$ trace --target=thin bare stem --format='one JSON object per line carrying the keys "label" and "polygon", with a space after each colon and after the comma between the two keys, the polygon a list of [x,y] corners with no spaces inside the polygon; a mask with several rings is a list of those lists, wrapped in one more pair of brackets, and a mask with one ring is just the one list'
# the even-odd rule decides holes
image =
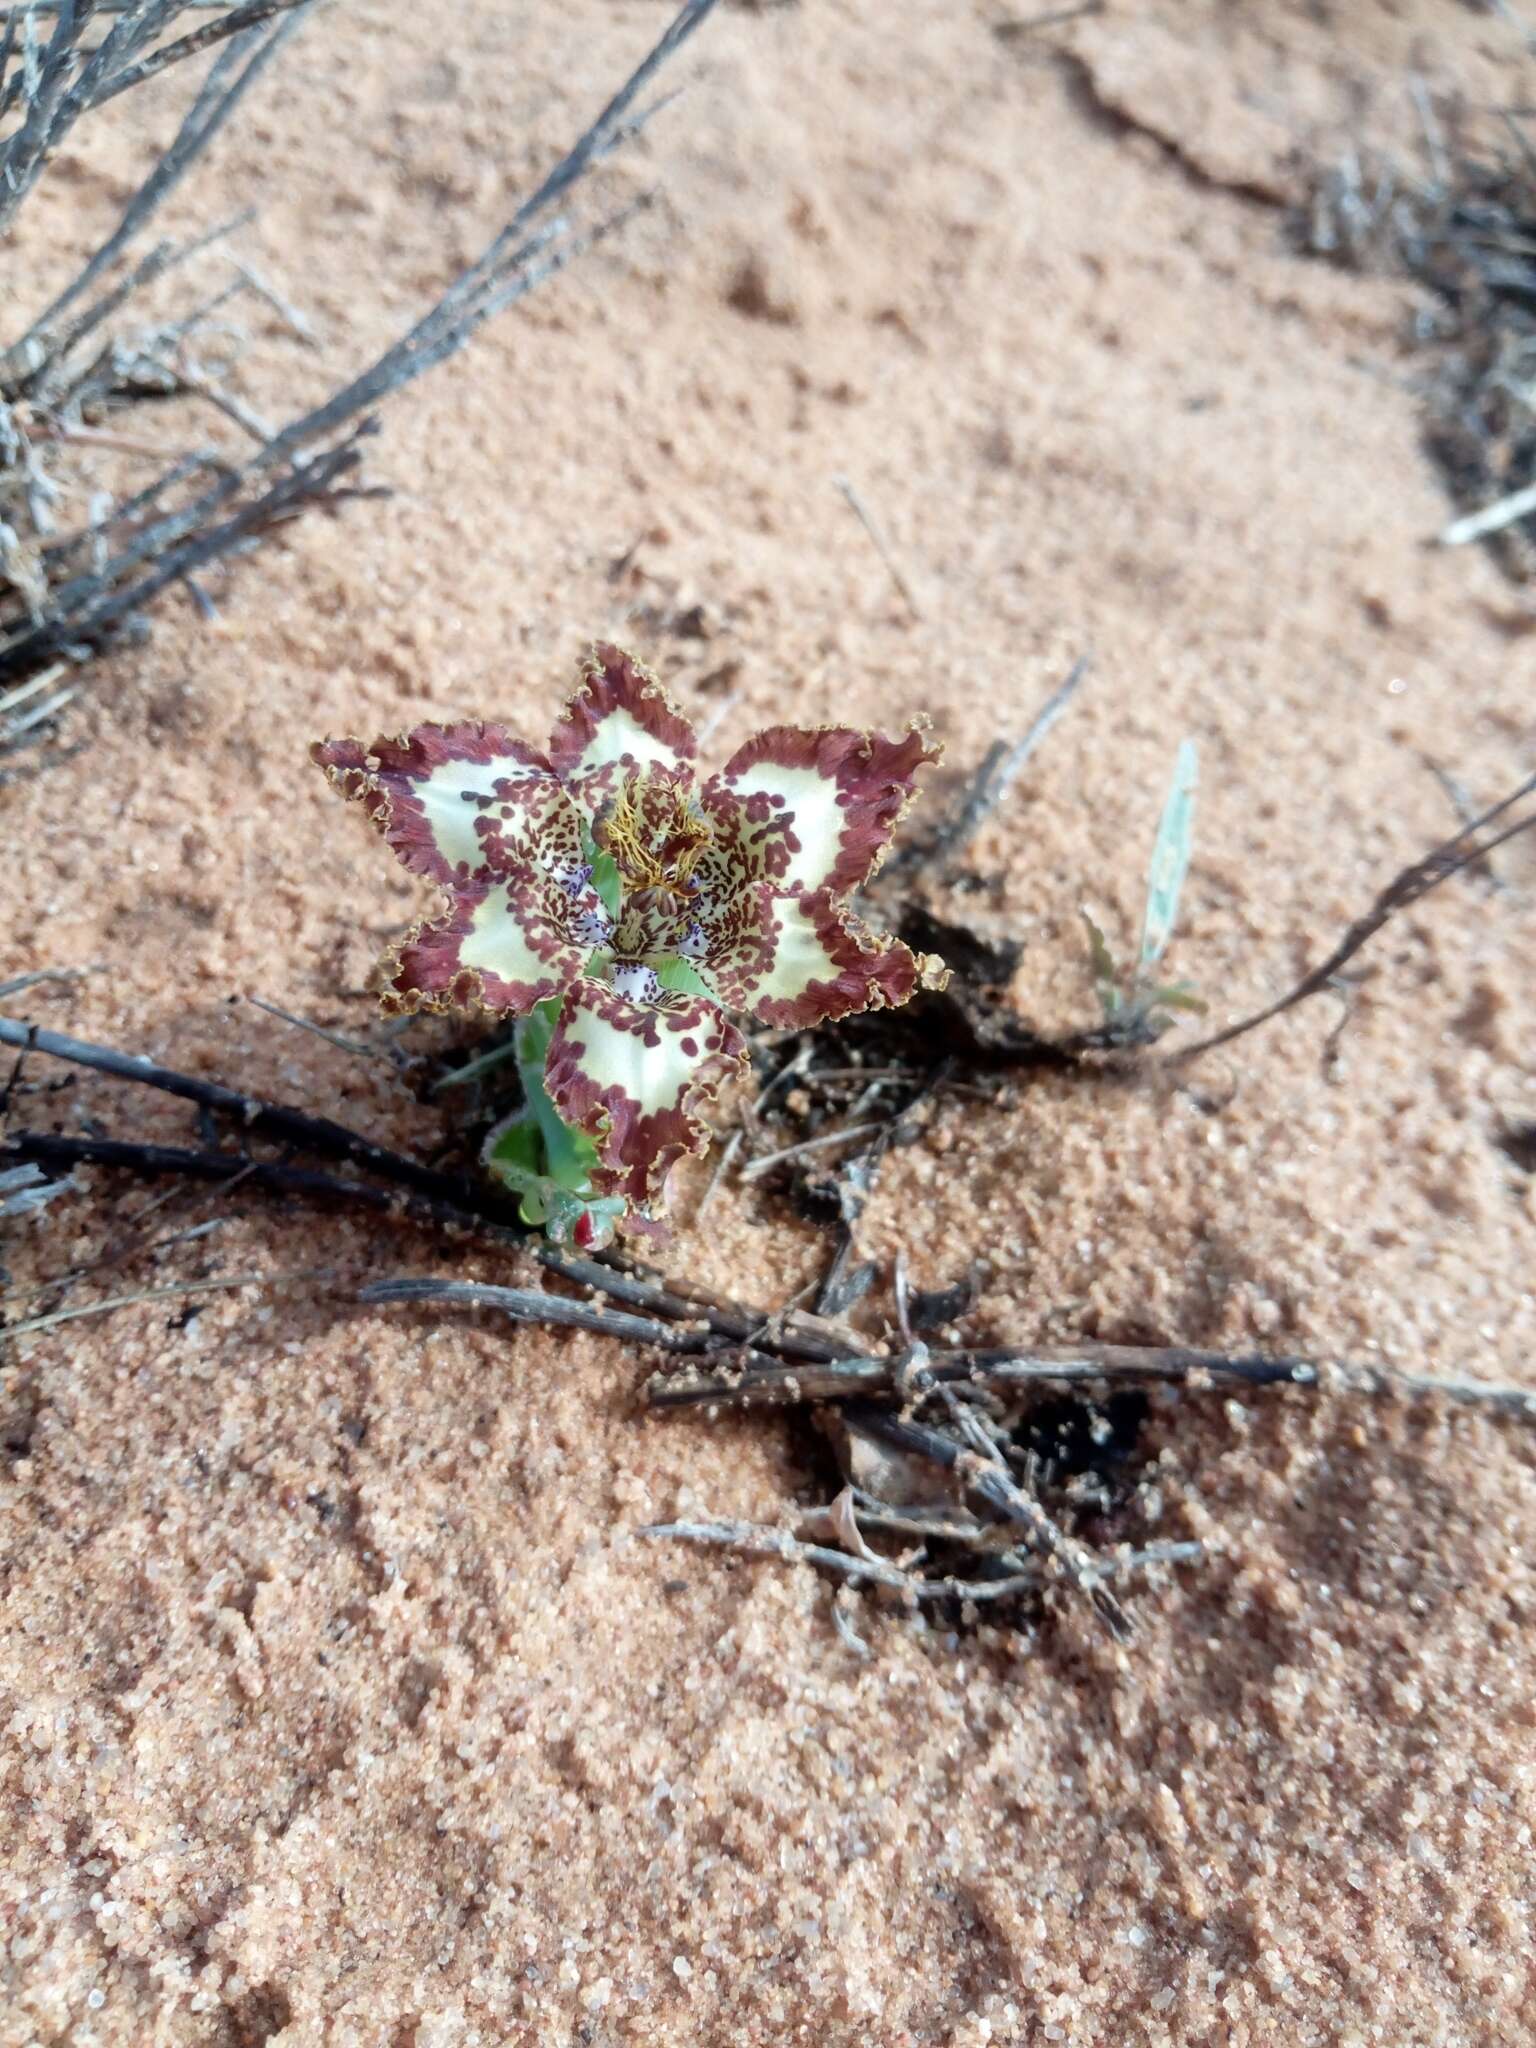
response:
{"label": "thin bare stem", "polygon": [[971,1384],[1003,1393],[1035,1383],[1059,1384],[1186,1382],[1227,1379],[1252,1386],[1316,1384],[1319,1369],[1307,1360],[1230,1357],[1209,1351],[1091,1344],[990,1351],[964,1350],[931,1354],[915,1373],[909,1357],[850,1356],[827,1361],[658,1373],[646,1384],[647,1401],[658,1408],[699,1406],[737,1408],[786,1405],[869,1396],[908,1397],[916,1378],[917,1384]]}
{"label": "thin bare stem", "polygon": [[1006,801],[1029,759],[1072,701],[1091,668],[1090,656],[1082,655],[1072,665],[1064,679],[1048,697],[1022,736],[1011,744],[998,741],[988,753],[984,765],[952,826],[943,835],[933,851],[951,865],[988,816]]}
{"label": "thin bare stem", "polygon": [[100,88],[88,104],[93,110],[169,68],[231,37],[238,36],[278,15],[309,7],[314,0],[245,0],[245,4],[232,7],[220,20],[205,25],[163,45],[137,64],[118,72]]}
{"label": "thin bare stem", "polygon": [[873,1121],[846,1126],[836,1131],[820,1135],[755,1159],[742,1169],[739,1177],[744,1182],[756,1179],[790,1160],[834,1147],[853,1140],[880,1132],[886,1127],[884,1122]]}
{"label": "thin bare stem", "polygon": [[832,479],[866,533],[914,619],[920,619],[923,615],[921,606],[880,524],[851,480],[845,476],[839,475]]}
{"label": "thin bare stem", "polygon": [[283,1022],[312,1034],[342,1051],[356,1056],[370,1058],[377,1057],[377,1048],[343,1035],[288,1011],[259,996],[247,993],[247,999],[252,1005]]}
{"label": "thin bare stem", "polygon": [[1060,26],[1101,13],[1105,0],[1076,0],[1076,4],[1061,6],[1030,17],[1007,18],[994,23],[994,33],[1005,42],[1023,38],[1050,28]]}
{"label": "thin bare stem", "polygon": [[1536,512],[1536,484],[1530,484],[1505,495],[1478,510],[1460,517],[1446,525],[1438,534],[1438,545],[1448,548],[1462,546],[1497,532]]}
{"label": "thin bare stem", "polygon": [[892,1357],[848,1356],[820,1362],[719,1362],[712,1367],[659,1371],[645,1383],[647,1404],[657,1408],[735,1409],[887,1397],[906,1400],[929,1386],[967,1385],[1007,1397],[1034,1386],[1176,1384],[1197,1391],[1226,1383],[1257,1389],[1290,1385],[1317,1393],[1344,1392],[1397,1398],[1430,1395],[1536,1422],[1536,1390],[1459,1375],[1446,1379],[1337,1361],[1233,1355],[1180,1347],[1143,1347],[1086,1342],[1067,1346],[933,1352],[916,1367],[906,1353]]}
{"label": "thin bare stem", "polygon": [[403,1277],[372,1283],[360,1291],[359,1300],[370,1305],[442,1303],[460,1307],[494,1309],[518,1323],[575,1328],[627,1342],[681,1352],[698,1351],[710,1340],[707,1325],[694,1328],[595,1306],[589,1303],[535,1290],[442,1280],[431,1277]]}
{"label": "thin bare stem", "polygon": [[1280,999],[1257,1012],[1170,1055],[1168,1065],[1177,1066],[1248,1033],[1326,988],[1334,977],[1394,915],[1416,903],[1453,876],[1484,861],[1497,847],[1536,825],[1536,811],[1480,839],[1486,829],[1536,789],[1535,774],[1432,851],[1400,872],[1379,894],[1369,910],[1353,922],[1333,950]]}
{"label": "thin bare stem", "polygon": [[312,1268],[282,1273],[253,1273],[191,1281],[127,1293],[96,1302],[58,1310],[0,1327],[0,1341],[37,1334],[56,1326],[142,1304],[215,1291],[226,1291],[250,1287],[284,1287],[303,1282],[334,1277],[334,1268]]}
{"label": "thin bare stem", "polygon": [[730,1136],[720,1153],[706,1188],[694,1216],[694,1228],[702,1223],[739,1152],[744,1141],[744,1132],[739,1126]]}
{"label": "thin bare stem", "polygon": [[69,985],[96,969],[82,967],[78,968],[47,968],[35,970],[12,977],[0,984],[0,999],[34,986],[50,983]]}
{"label": "thin bare stem", "polygon": [[[850,1582],[880,1585],[913,1602],[955,1602],[993,1603],[1040,1590],[1049,1575],[1039,1564],[991,1579],[920,1576],[872,1553],[861,1556],[802,1540],[783,1528],[737,1520],[711,1519],[646,1525],[634,1531],[638,1537],[681,1541],[814,1566]],[[1158,1544],[1107,1555],[1095,1565],[1101,1577],[1123,1576],[1150,1568],[1200,1560],[1204,1546],[1191,1542]]]}

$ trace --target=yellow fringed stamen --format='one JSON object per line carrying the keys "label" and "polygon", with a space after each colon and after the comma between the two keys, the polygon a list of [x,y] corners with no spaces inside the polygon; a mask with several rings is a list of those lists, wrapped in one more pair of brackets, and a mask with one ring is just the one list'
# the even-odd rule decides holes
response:
{"label": "yellow fringed stamen", "polygon": [[[613,856],[629,889],[651,889],[683,893],[702,850],[711,838],[710,827],[688,789],[673,783],[662,805],[648,810],[645,778],[632,774],[606,806],[596,828],[599,840]],[[654,808],[661,808],[661,818],[654,815]]]}

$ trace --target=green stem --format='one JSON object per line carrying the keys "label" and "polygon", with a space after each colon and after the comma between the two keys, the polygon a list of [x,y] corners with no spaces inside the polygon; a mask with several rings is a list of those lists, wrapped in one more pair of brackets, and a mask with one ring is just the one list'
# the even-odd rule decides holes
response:
{"label": "green stem", "polygon": [[525,1095],[525,1107],[493,1130],[483,1155],[486,1166],[521,1197],[525,1220],[541,1224],[553,1242],[596,1246],[607,1242],[627,1206],[621,1197],[598,1197],[590,1181],[597,1159],[596,1147],[584,1133],[566,1123],[556,1109],[545,1086],[545,1061],[560,1007],[553,1000],[516,1023],[512,1048]]}
{"label": "green stem", "polygon": [[588,1175],[596,1155],[590,1141],[560,1118],[545,1087],[545,1062],[558,1015],[558,1003],[552,1001],[539,1005],[531,1014],[516,1021],[514,1042],[518,1071],[527,1106],[538,1125],[550,1178],[573,1193],[588,1192]]}

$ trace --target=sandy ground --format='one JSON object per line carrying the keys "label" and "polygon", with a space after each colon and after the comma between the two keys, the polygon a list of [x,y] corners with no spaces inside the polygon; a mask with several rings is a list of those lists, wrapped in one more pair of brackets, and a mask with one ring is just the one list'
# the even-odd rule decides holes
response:
{"label": "sandy ground", "polygon": [[[468,2044],[1459,2044],[1531,2041],[1536,1802],[1536,1465],[1530,1431],[1433,1401],[1187,1397],[1154,1408],[1163,1535],[1204,1537],[1208,1559],[1134,1595],[1138,1642],[1116,1651],[1073,1609],[1028,1636],[954,1638],[870,1611],[867,1663],[839,1643],[816,1579],[635,1541],[638,1524],[685,1509],[775,1517],[808,1481],[783,1424],[647,1421],[632,1398],[647,1361],[596,1341],[354,1306],[356,1285],[384,1271],[517,1275],[517,1261],[259,1199],[190,1192],[158,1212],[165,1233],[218,1217],[219,1231],[85,1283],[69,1301],[218,1274],[293,1273],[282,1287],[133,1307],[11,1345],[0,1400],[0,2042],[468,2048]],[[417,899],[303,760],[310,736],[480,711],[542,734],[586,638],[613,633],[656,660],[726,751],[767,718],[935,719],[959,768],[1025,722],[1077,653],[1094,675],[976,851],[989,910],[1027,938],[1019,1006],[1054,1027],[1092,1014],[1078,905],[1128,935],[1176,740],[1203,753],[1196,854],[1171,962],[1227,1018],[1279,991],[1388,876],[1451,823],[1424,754],[1489,798],[1533,767],[1532,644],[1524,602],[1480,553],[1425,550],[1447,510],[1418,446],[1403,289],[1298,259],[1281,208],[1351,123],[1401,141],[1409,72],[1489,100],[1516,76],[1508,27],[1463,5],[1117,5],[1064,31],[1003,40],[992,9],[843,4],[723,12],[686,60],[693,84],[618,176],[664,182],[664,203],[391,407],[375,470],[400,488],[211,581],[217,626],[174,598],[149,644],[104,666],[40,772],[5,789],[4,971],[91,965],[6,1007],[433,1148],[442,1123],[392,1076],[254,1010],[250,992],[353,1034],[369,1029],[368,964]],[[1503,1119],[1536,1113],[1536,847],[1503,858],[1504,893],[1455,882],[1379,940],[1332,1066],[1324,998],[1172,1084],[1032,1080],[1011,1110],[954,1106],[885,1171],[862,1240],[936,1286],[985,1253],[999,1268],[972,1332],[1260,1345],[1536,1384],[1536,1190],[1493,1141]],[[366,357],[481,241],[661,26],[654,4],[451,10],[340,4],[311,26],[220,154],[197,217],[260,204],[250,246],[322,332],[318,361],[262,320],[241,376],[255,395]],[[146,94],[91,128],[25,226],[3,288],[30,306],[104,223],[170,115]],[[733,1293],[781,1300],[820,1266],[817,1241],[762,1192],[731,1187],[666,1258]],[[4,1250],[16,1287],[106,1251],[148,1192],[103,1175]],[[186,1138],[184,1112],[86,1079],[17,1102],[16,1119]],[[833,483],[845,473],[877,511],[919,598],[914,620]]]}

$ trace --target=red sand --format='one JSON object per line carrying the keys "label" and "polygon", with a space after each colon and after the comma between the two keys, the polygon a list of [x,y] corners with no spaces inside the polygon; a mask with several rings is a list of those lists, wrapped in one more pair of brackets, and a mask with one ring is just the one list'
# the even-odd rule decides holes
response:
{"label": "red sand", "polygon": [[[68,1302],[214,1274],[327,1268],[330,1278],[141,1306],[23,1339],[6,1357],[0,1495],[0,2044],[490,2044],[1458,2044],[1531,2041],[1535,1469],[1530,1431],[1433,1401],[1188,1396],[1156,1404],[1163,1535],[1204,1537],[1210,1558],[1131,1596],[1140,1636],[1117,1652],[1071,1607],[1029,1637],[952,1638],[868,1609],[869,1663],[842,1647],[811,1575],[636,1542],[636,1526],[682,1509],[778,1518],[801,1485],[781,1423],[646,1420],[633,1398],[648,1361],[597,1341],[352,1305],[363,1279],[402,1270],[516,1278],[518,1261],[320,1212],[188,1190],[156,1215],[164,1233],[218,1216],[217,1233],[112,1271]],[[373,468],[399,495],[296,528],[212,587],[217,629],[173,598],[147,647],[102,665],[41,771],[6,788],[6,971],[92,965],[5,1007],[312,1107],[428,1152],[442,1128],[390,1075],[252,1009],[247,991],[357,1035],[370,960],[418,900],[303,760],[310,736],[480,711],[542,733],[587,638],[613,634],[656,661],[725,751],[766,719],[936,720],[958,768],[1025,723],[1079,651],[1094,675],[976,851],[992,913],[1028,939],[1017,1002],[1044,1027],[1092,1014],[1078,906],[1128,935],[1176,741],[1201,744],[1196,853],[1170,963],[1228,1018],[1273,995],[1450,819],[1424,754],[1489,798],[1530,770],[1535,739],[1529,606],[1481,552],[1425,550],[1448,510],[1418,447],[1405,291],[1297,258],[1277,206],[1354,125],[1400,145],[1413,131],[1406,76],[1486,101],[1514,90],[1513,31],[1461,6],[1116,6],[1067,30],[1000,39],[995,10],[846,5],[725,11],[685,60],[693,84],[618,175],[664,203],[390,407]],[[983,1252],[999,1269],[971,1328],[986,1338],[1114,1337],[1281,1348],[1536,1385],[1536,1188],[1492,1141],[1502,1119],[1536,1114],[1534,846],[1503,856],[1507,893],[1453,882],[1376,941],[1333,1067],[1321,998],[1180,1081],[1028,1080],[1011,1110],[955,1105],[883,1172],[861,1246],[941,1285]],[[367,357],[480,243],[661,26],[656,5],[333,10],[311,25],[222,148],[195,217],[259,199],[258,257],[323,332],[303,379]],[[66,175],[25,215],[5,286],[28,308],[101,229],[171,116],[148,92],[79,132]],[[727,1184],[703,1231],[682,1220],[667,1260],[736,1294],[783,1300],[824,1256],[768,1195]],[[5,1250],[18,1287],[108,1250],[147,1190],[101,1174]],[[85,1078],[12,1114],[184,1138],[184,1110]],[[919,600],[913,620],[834,484],[846,474],[879,515]],[[241,380],[264,403],[295,376],[293,343],[263,314]]]}

